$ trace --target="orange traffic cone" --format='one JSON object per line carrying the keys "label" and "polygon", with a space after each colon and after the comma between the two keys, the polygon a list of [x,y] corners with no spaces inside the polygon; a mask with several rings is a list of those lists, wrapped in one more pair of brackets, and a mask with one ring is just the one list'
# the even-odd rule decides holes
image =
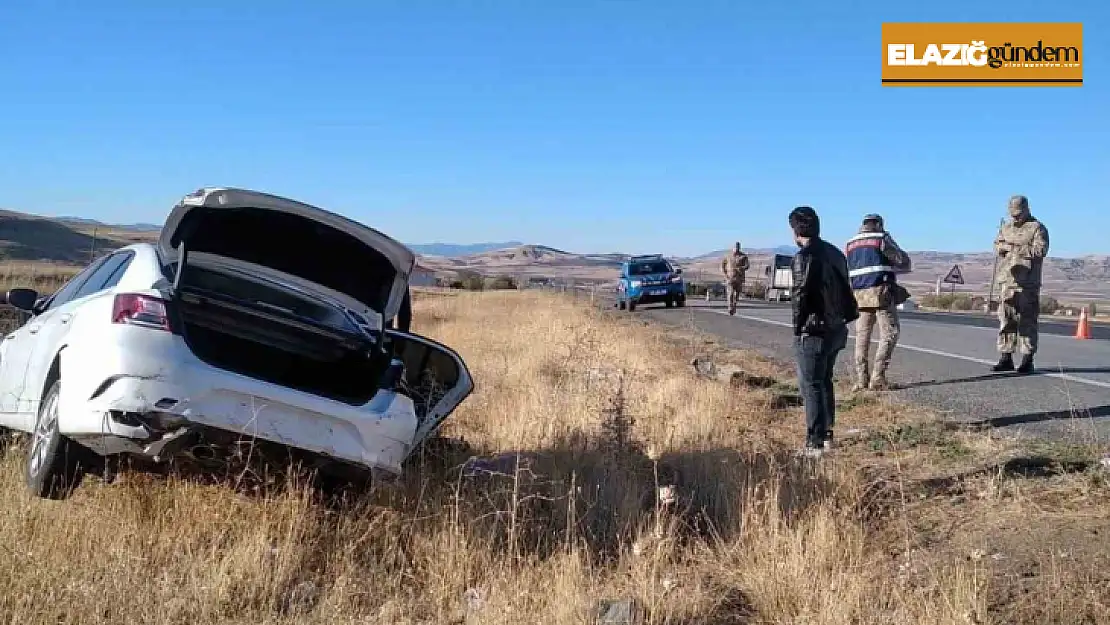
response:
{"label": "orange traffic cone", "polygon": [[1087,309],[1086,307],[1081,309],[1081,313],[1079,319],[1075,336],[1076,339],[1091,339]]}

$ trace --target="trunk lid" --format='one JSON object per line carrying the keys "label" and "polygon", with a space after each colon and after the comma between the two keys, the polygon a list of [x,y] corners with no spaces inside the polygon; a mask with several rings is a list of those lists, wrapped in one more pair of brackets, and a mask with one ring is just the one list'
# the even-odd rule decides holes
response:
{"label": "trunk lid", "polygon": [[186,259],[194,252],[260,266],[294,276],[342,295],[355,309],[365,306],[388,320],[398,314],[415,262],[415,254],[401,243],[376,230],[344,217],[304,203],[261,192],[232,188],[204,188],[186,196],[173,208],[162,229],[158,244],[165,263],[180,261],[180,250],[184,247]]}

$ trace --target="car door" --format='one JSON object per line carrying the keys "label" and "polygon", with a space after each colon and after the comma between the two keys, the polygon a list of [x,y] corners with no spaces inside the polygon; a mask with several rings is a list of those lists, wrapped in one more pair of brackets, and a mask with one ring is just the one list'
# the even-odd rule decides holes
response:
{"label": "car door", "polygon": [[404,365],[403,387],[414,403],[418,424],[413,443],[414,448],[436,431],[442,423],[473,390],[473,382],[465,363],[454,351],[441,344],[419,335],[392,330],[387,330],[394,357],[400,359]]}
{"label": "car door", "polygon": [[23,388],[21,404],[29,407],[32,424],[38,408],[39,399],[44,387],[46,377],[57,353],[66,344],[72,319],[89,299],[110,288],[118,282],[134,254],[128,250],[117,252],[104,256],[66,301],[52,303],[43,322],[37,338],[31,345]]}
{"label": "car door", "polygon": [[105,261],[106,256],[91,264],[72,278],[60,289],[46,299],[41,308],[37,311],[20,327],[6,335],[0,345],[0,426],[29,431],[38,399],[31,404],[25,401],[25,388],[33,349],[43,336],[42,330],[55,316],[58,309],[71,300],[77,291]]}

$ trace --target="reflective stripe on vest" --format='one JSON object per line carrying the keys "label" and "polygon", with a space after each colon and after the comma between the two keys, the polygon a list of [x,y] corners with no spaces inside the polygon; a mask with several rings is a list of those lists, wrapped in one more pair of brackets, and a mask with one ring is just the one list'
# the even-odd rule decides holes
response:
{"label": "reflective stripe on vest", "polygon": [[862,233],[849,240],[846,248],[846,252],[852,288],[857,290],[871,288],[887,282],[895,282],[894,268],[886,264],[886,260],[881,251],[884,233]]}

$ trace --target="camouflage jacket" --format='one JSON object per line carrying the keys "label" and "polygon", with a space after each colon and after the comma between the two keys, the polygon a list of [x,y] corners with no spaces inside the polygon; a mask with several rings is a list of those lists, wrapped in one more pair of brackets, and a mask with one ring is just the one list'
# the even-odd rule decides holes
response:
{"label": "camouflage jacket", "polygon": [[732,281],[739,281],[744,279],[746,272],[750,267],[750,263],[747,254],[733,252],[726,255],[721,262],[721,268],[727,280]]}
{"label": "camouflage jacket", "polygon": [[996,278],[996,283],[1004,289],[1019,290],[1036,290],[1041,288],[1043,262],[1049,251],[1049,236],[1045,225],[1031,217],[1019,226],[1011,220],[1004,224],[1000,230],[994,244],[994,252],[1000,256]]}

